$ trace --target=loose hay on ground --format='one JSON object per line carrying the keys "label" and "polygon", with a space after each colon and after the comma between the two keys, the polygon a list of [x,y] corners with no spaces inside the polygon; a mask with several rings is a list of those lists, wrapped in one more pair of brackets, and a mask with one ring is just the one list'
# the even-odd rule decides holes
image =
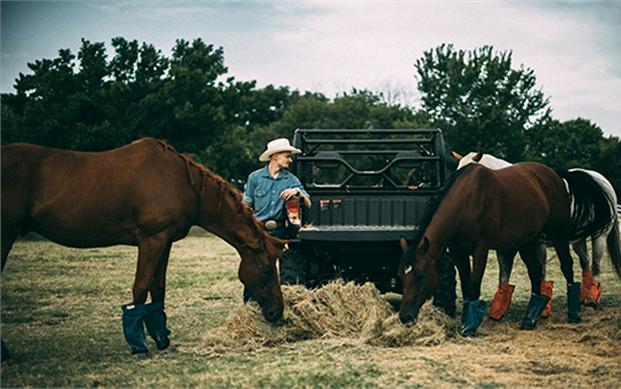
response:
{"label": "loose hay on ground", "polygon": [[247,304],[234,311],[229,317],[225,325],[209,332],[205,338],[206,345],[218,353],[227,350],[253,349],[259,346],[269,346],[311,339],[346,339],[359,343],[395,347],[409,345],[435,345],[444,341],[454,327],[454,319],[450,318],[428,303],[421,308],[418,322],[413,326],[402,325],[392,307],[371,283],[360,285],[336,281],[314,290],[309,290],[301,286],[283,287],[285,306],[284,319],[282,324],[274,326],[265,321],[258,306],[254,304]]}

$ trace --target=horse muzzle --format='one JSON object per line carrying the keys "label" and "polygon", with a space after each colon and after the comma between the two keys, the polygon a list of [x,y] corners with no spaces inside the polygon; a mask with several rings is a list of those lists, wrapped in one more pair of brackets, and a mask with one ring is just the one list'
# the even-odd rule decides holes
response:
{"label": "horse muzzle", "polygon": [[416,323],[419,312],[419,309],[410,308],[412,309],[402,310],[399,313],[399,318],[402,324],[407,325],[412,325]]}
{"label": "horse muzzle", "polygon": [[281,320],[283,316],[283,307],[281,306],[282,307],[266,308],[262,308],[262,313],[266,320],[271,323],[275,323]]}

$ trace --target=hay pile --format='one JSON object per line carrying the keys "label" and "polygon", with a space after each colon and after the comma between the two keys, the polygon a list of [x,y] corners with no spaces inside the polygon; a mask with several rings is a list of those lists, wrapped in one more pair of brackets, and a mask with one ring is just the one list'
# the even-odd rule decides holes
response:
{"label": "hay pile", "polygon": [[265,321],[257,304],[245,304],[232,313],[224,326],[210,331],[205,338],[206,345],[212,349],[243,350],[294,342],[309,339],[345,339],[358,343],[394,347],[408,345],[435,345],[444,341],[454,326],[454,320],[439,311],[429,303],[422,306],[417,324],[409,327],[401,324],[396,313],[391,306],[370,283],[360,285],[335,281],[319,289],[309,290],[301,286],[283,287],[283,296],[285,300],[284,322],[279,325],[271,325]]}

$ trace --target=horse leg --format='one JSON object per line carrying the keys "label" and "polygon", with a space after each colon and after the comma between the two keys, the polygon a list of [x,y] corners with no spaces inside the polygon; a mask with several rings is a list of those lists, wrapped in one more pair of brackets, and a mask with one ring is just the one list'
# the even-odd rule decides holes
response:
{"label": "horse leg", "polygon": [[473,256],[473,263],[472,272],[467,289],[468,300],[464,296],[464,307],[462,315],[461,335],[465,336],[473,336],[480,325],[487,309],[487,305],[484,301],[480,300],[480,294],[481,284],[487,260],[488,250],[482,243],[475,250]]}
{"label": "horse leg", "polygon": [[150,291],[152,303],[146,306],[147,312],[144,318],[145,324],[147,331],[154,341],[158,349],[161,350],[167,349],[170,343],[169,338],[170,332],[166,326],[166,315],[164,311],[165,289],[166,272],[170,251],[172,244],[170,241],[162,253],[155,272],[154,280],[151,286]]}
{"label": "horse leg", "polygon": [[593,280],[593,273],[591,269],[591,265],[587,249],[586,240],[587,239],[583,239],[571,245],[573,249],[578,256],[580,260],[580,264],[582,269],[582,280],[580,292],[580,303],[585,304],[591,300],[591,292]]}
{"label": "horse leg", "polygon": [[148,349],[144,332],[143,324],[145,315],[148,313],[145,304],[148,292],[154,280],[154,275],[158,264],[168,244],[168,239],[162,234],[140,239],[138,246],[139,251],[138,256],[138,261],[133,290],[133,303],[122,306],[123,316],[123,330],[125,338],[132,350],[132,354],[144,355],[148,353]]}
{"label": "horse leg", "polygon": [[459,274],[462,293],[462,297],[465,302],[468,298],[468,291],[467,287],[470,282],[470,275],[471,271],[470,266],[469,257],[468,253],[463,250],[452,247],[450,251],[454,262]]}
{"label": "horse leg", "polygon": [[516,250],[508,249],[510,250],[496,250],[499,267],[499,284],[493,299],[489,313],[490,318],[498,321],[502,319],[507,313],[511,303],[512,296],[515,286],[509,284],[509,280],[516,252]]}
{"label": "horse leg", "polygon": [[531,296],[524,316],[521,325],[522,329],[530,330],[534,329],[544,310],[550,299],[548,296],[541,293],[543,274],[540,256],[540,243],[535,240],[520,248],[520,254],[527,267],[528,272],[531,283]]}
{"label": "horse leg", "polygon": [[[599,278],[601,270],[601,262],[606,246],[607,234],[604,234],[592,239],[592,277],[588,297],[584,302],[585,305],[596,309],[599,305],[602,292],[602,287]],[[584,286],[582,284],[581,293]]]}
{"label": "horse leg", "polygon": [[7,231],[7,229],[3,227],[1,243],[1,270],[3,270],[7,261],[9,253],[14,243],[17,238],[18,234],[11,231]]}
{"label": "horse leg", "polygon": [[573,267],[573,261],[569,249],[569,243],[566,241],[560,242],[555,240],[554,246],[561,263],[561,270],[567,283],[567,298],[568,318],[569,322],[576,323],[581,322],[580,283],[574,282]]}
{"label": "horse leg", "polygon": [[553,285],[553,280],[546,280],[547,264],[547,251],[546,246],[543,242],[538,242],[536,249],[536,254],[539,261],[541,265],[542,271],[542,280],[540,288],[541,293],[549,298],[548,302],[545,307],[541,315],[542,318],[548,318],[551,312],[552,307]]}
{"label": "horse leg", "polygon": [[[1,268],[3,272],[3,270],[8,258],[8,255],[17,236],[17,234],[12,234],[5,228],[3,228],[3,234],[1,242]],[[0,337],[0,362],[3,362],[11,358],[10,353],[8,349]]]}

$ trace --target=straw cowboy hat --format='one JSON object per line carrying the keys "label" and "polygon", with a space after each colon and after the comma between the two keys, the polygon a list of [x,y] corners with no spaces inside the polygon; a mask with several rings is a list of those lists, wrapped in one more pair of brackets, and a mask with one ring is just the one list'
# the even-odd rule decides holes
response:
{"label": "straw cowboy hat", "polygon": [[288,138],[279,138],[269,142],[267,145],[267,149],[259,156],[259,161],[265,162],[270,160],[270,157],[274,154],[282,152],[290,152],[293,154],[297,154],[302,152],[298,149],[290,145]]}

